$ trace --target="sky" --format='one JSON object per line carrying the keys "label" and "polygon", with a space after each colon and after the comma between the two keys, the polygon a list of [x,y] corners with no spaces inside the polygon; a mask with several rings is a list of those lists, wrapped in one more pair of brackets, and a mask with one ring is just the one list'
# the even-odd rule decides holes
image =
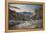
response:
{"label": "sky", "polygon": [[35,11],[35,9],[39,9],[41,6],[40,5],[36,5],[26,4],[10,4],[10,6],[15,7],[17,7],[21,9],[10,8],[17,11],[15,12],[25,12],[23,11],[30,12]]}

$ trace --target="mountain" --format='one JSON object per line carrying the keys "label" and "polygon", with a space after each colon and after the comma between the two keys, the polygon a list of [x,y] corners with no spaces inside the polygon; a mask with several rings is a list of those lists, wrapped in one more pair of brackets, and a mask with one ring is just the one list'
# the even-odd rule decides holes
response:
{"label": "mountain", "polygon": [[16,12],[16,14],[33,14],[30,12]]}

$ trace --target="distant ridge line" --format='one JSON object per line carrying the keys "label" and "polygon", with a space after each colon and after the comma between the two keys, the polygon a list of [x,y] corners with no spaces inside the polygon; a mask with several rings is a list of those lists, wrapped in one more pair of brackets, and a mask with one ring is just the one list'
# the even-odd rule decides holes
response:
{"label": "distant ridge line", "polygon": [[18,14],[33,14],[30,12],[15,12]]}

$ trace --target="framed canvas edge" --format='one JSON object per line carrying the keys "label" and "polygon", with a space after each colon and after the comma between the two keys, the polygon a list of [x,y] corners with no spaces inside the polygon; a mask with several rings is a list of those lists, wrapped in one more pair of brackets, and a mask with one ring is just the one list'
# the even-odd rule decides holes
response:
{"label": "framed canvas edge", "polygon": [[[20,32],[27,31],[31,31],[33,30],[26,30],[28,29],[24,30],[8,30],[8,2],[9,4],[8,0],[6,0],[5,3],[5,31],[6,33],[9,32]],[[20,1],[16,1],[12,3],[14,3],[19,4],[17,3],[22,4],[32,4],[36,3],[39,4],[37,3],[42,4],[44,5],[43,8],[43,15],[44,13],[43,20],[43,29],[41,30],[40,31],[44,31],[45,29],[45,8],[44,10],[45,7],[45,3],[43,2],[32,2]],[[34,29],[33,31],[39,31],[38,29]]]}

